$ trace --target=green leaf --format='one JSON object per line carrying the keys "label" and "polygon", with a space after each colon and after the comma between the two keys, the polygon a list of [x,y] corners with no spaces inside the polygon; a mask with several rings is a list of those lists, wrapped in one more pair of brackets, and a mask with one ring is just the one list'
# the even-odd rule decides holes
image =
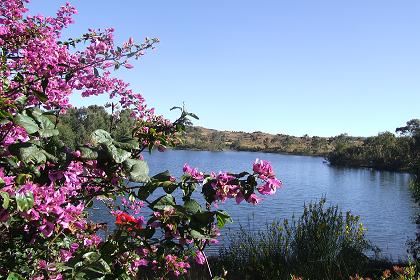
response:
{"label": "green leaf", "polygon": [[227,212],[221,210],[217,210],[216,212],[217,224],[218,228],[220,228],[220,229],[224,227],[227,222],[231,223],[233,222],[231,217],[230,216]]}
{"label": "green leaf", "polygon": [[12,116],[9,112],[4,110],[0,110],[0,116],[1,122],[0,124],[4,125],[5,124],[11,121],[7,120],[10,118],[11,120]]}
{"label": "green leaf", "polygon": [[0,195],[2,198],[3,199],[2,206],[3,209],[7,209],[9,205],[10,199],[9,194],[6,192],[0,191]]}
{"label": "green leaf", "polygon": [[91,139],[94,144],[111,144],[113,140],[109,132],[106,131],[101,129],[97,129],[99,130],[95,130],[91,135]]}
{"label": "green leaf", "polygon": [[36,107],[32,108],[28,109],[27,108],[26,113],[31,115],[35,119],[43,114],[43,111],[40,109]]}
{"label": "green leaf", "polygon": [[33,94],[40,100],[38,101],[45,102],[49,99],[48,98],[47,95],[45,93],[37,91],[34,91]]}
{"label": "green leaf", "polygon": [[59,130],[55,129],[43,129],[39,130],[39,135],[44,138],[48,138],[54,136],[58,136],[59,134]]}
{"label": "green leaf", "polygon": [[42,150],[42,153],[46,156],[47,160],[54,162],[58,162],[59,160],[58,158],[44,150]]}
{"label": "green leaf", "polygon": [[81,158],[87,160],[96,160],[98,157],[98,152],[90,148],[86,147],[78,147],[78,149],[81,153]]}
{"label": "green leaf", "polygon": [[21,185],[26,183],[26,181],[32,176],[29,174],[20,174],[16,177],[15,182],[19,185]]}
{"label": "green leaf", "polygon": [[84,259],[83,262],[82,268],[83,272],[85,272],[88,279],[101,279],[102,274],[103,275],[109,274],[111,273],[111,269],[107,262],[101,258],[101,254],[97,252],[87,252],[89,253],[85,253],[82,257]]}
{"label": "green leaf", "polygon": [[195,214],[202,211],[201,205],[196,201],[196,200],[192,199],[185,202],[184,207],[187,211],[193,214]]}
{"label": "green leaf", "polygon": [[197,213],[191,216],[191,222],[199,228],[203,227],[207,227],[206,226],[214,221],[214,214],[216,213],[207,211],[205,212],[203,212]]}
{"label": "green leaf", "polygon": [[94,252],[89,252],[84,254],[82,257],[86,262],[87,260],[87,263],[91,263],[96,261],[100,259],[101,256],[100,253],[96,252],[92,251]]}
{"label": "green leaf", "polygon": [[9,274],[6,280],[25,280],[25,278],[19,274],[13,272],[9,273]]}
{"label": "green leaf", "polygon": [[168,194],[170,194],[175,191],[178,187],[178,185],[173,183],[174,182],[168,181],[164,182],[162,182],[161,181],[160,186],[162,186],[164,191]]}
{"label": "green leaf", "polygon": [[199,120],[199,118],[196,114],[192,113],[189,113],[187,114],[197,120]]}
{"label": "green leaf", "polygon": [[201,240],[205,239],[209,239],[210,237],[201,233],[200,232],[195,230],[191,230],[190,232],[190,236],[194,238],[195,239],[201,239]]}
{"label": "green leaf", "polygon": [[41,150],[36,146],[30,143],[26,142],[27,143],[16,143],[9,146],[9,150],[12,154],[16,155],[19,159],[20,160],[26,163],[44,163],[47,159],[45,155],[42,150]]}
{"label": "green leaf", "polygon": [[129,138],[118,141],[113,141],[113,144],[118,147],[124,149],[129,150],[134,149],[138,149],[139,147],[140,146],[138,141],[134,139],[130,138]]}
{"label": "green leaf", "polygon": [[19,104],[20,105],[25,105],[27,101],[28,97],[24,95],[22,96],[21,96],[16,99],[15,98],[15,103]]}
{"label": "green leaf", "polygon": [[153,180],[162,181],[169,181],[171,177],[171,176],[168,170],[165,171],[157,174],[152,177]]}
{"label": "green leaf", "polygon": [[34,200],[32,192],[27,192],[24,194],[20,193],[16,193],[15,197],[18,211],[24,212],[30,210],[33,206],[34,204]]}
{"label": "green leaf", "polygon": [[133,182],[145,182],[149,181],[148,172],[149,174],[149,169],[146,161],[141,160],[137,160],[129,158],[123,162],[123,166],[129,176],[129,180]]}
{"label": "green leaf", "polygon": [[170,111],[177,109],[181,110],[181,111],[184,109],[178,106],[175,106],[171,108],[170,107]]}
{"label": "green leaf", "polygon": [[40,128],[38,132],[40,136],[46,138],[59,135],[59,131],[56,129],[54,124],[42,111],[34,110],[30,112],[38,123]]}
{"label": "green leaf", "polygon": [[154,209],[159,210],[163,210],[165,207],[170,206],[176,206],[175,199],[172,195],[168,194],[167,194],[160,197],[151,203],[151,207]]}
{"label": "green leaf", "polygon": [[14,78],[13,80],[17,82],[22,83],[24,82],[24,77],[19,71]]}
{"label": "green leaf", "polygon": [[31,162],[34,163],[42,163],[46,162],[46,157],[44,153],[39,149],[35,146],[31,145],[31,146],[25,148],[21,148],[19,153],[18,156],[20,156],[20,159],[25,162],[27,163]]}
{"label": "green leaf", "polygon": [[140,200],[144,200],[148,198],[157,188],[157,185],[150,183],[147,184],[143,186],[144,187],[139,188],[137,195]]}
{"label": "green leaf", "polygon": [[139,231],[139,235],[145,238],[145,239],[149,239],[152,238],[155,233],[155,228],[151,228],[147,227],[149,228],[142,229]]}
{"label": "green leaf", "polygon": [[121,163],[130,158],[131,154],[131,153],[122,149],[115,147],[113,144],[107,143],[105,147],[109,155],[113,158],[116,163]]}
{"label": "green leaf", "polygon": [[[106,274],[111,274],[111,269],[107,262],[102,259],[100,259],[95,262],[91,264],[85,268],[86,270],[94,272],[105,275]],[[98,279],[100,279],[99,277]]]}
{"label": "green leaf", "polygon": [[94,73],[95,77],[99,77],[100,76],[99,73],[98,69],[95,67],[94,68]]}
{"label": "green leaf", "polygon": [[39,128],[36,122],[30,117],[26,115],[21,114],[17,114],[14,119],[14,122],[18,125],[24,128],[28,134],[32,134],[37,132],[39,129]]}

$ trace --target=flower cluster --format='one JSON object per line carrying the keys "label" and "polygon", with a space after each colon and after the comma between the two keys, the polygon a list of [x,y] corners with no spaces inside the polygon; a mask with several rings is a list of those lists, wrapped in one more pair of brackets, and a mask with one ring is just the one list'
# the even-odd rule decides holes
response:
{"label": "flower cluster", "polygon": [[[183,172],[188,175],[197,182],[203,182],[206,177],[209,180],[211,187],[214,192],[212,199],[214,202],[219,201],[223,202],[228,199],[234,198],[238,204],[245,200],[249,203],[256,205],[261,202],[261,198],[256,195],[253,191],[247,191],[246,185],[249,181],[244,182],[239,180],[237,175],[226,172],[212,173],[208,176],[206,176],[195,168],[190,167],[187,163],[183,168]],[[258,192],[263,195],[271,195],[275,194],[276,190],[281,187],[282,183],[276,177],[270,162],[263,160],[259,160],[257,159],[253,166],[254,176],[263,182],[257,186]]]}

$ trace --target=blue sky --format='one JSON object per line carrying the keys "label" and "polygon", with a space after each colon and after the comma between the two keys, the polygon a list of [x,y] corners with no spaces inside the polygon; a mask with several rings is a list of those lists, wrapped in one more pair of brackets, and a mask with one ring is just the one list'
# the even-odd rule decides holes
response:
{"label": "blue sky", "polygon": [[[161,41],[157,48],[135,63],[135,69],[119,71],[115,74],[128,81],[136,91],[141,92],[151,106],[155,107],[158,113],[174,118],[169,108],[185,101],[187,108],[201,117],[196,125],[223,130],[248,131],[260,131],[300,136],[304,134],[324,136],[333,136],[342,133],[357,136],[368,136],[400,126],[410,119],[420,117],[420,1],[357,0],[337,1],[309,0],[269,1],[223,0],[201,1],[136,0],[116,1],[71,1],[80,13],[75,17],[76,23],[69,28],[63,37],[76,37],[91,27],[97,28],[114,27],[117,42],[122,42],[132,36],[139,42],[145,37],[158,37]],[[30,6],[31,12],[52,15],[65,1],[32,0]],[[78,96],[71,100],[76,106],[107,102],[102,98],[83,100]]]}

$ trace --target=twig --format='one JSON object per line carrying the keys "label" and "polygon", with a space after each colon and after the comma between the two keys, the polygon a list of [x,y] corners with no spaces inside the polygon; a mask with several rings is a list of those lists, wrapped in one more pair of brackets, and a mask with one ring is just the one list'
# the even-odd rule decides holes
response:
{"label": "twig", "polygon": [[210,278],[213,278],[212,272],[206,255],[203,250],[202,253],[205,259],[207,266],[209,272]]}

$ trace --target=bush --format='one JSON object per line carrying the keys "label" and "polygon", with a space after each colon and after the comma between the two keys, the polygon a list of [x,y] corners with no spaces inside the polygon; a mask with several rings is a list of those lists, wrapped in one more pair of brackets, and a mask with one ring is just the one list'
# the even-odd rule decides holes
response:
{"label": "bush", "polygon": [[238,233],[233,235],[230,241],[230,245],[221,250],[219,262],[228,272],[228,279],[289,279],[291,275],[298,275],[304,278],[317,279],[348,279],[350,275],[354,275],[362,270],[368,260],[364,252],[373,248],[365,236],[365,230],[357,217],[348,212],[344,215],[339,211],[338,206],[325,207],[326,199],[322,198],[319,202],[305,205],[302,216],[297,220],[293,217],[291,223],[286,219],[282,222],[275,222],[267,227],[266,231],[260,231],[256,234],[242,227]]}

